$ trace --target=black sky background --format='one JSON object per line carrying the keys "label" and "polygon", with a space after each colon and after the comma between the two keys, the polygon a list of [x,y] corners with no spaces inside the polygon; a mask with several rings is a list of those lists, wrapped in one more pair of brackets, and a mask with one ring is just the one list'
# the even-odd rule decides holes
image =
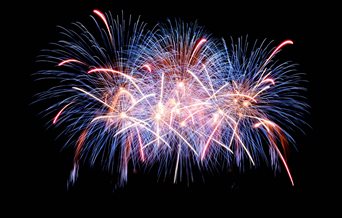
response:
{"label": "black sky background", "polygon": [[[1,213],[11,215],[153,215],[159,216],[184,214],[191,215],[303,215],[334,214],[337,210],[338,201],[334,200],[334,196],[340,196],[338,154],[337,144],[325,138],[332,133],[326,124],[326,89],[331,88],[322,74],[330,78],[329,71],[320,69],[319,50],[325,47],[321,35],[324,30],[319,27],[325,17],[322,13],[324,7],[317,5],[279,4],[251,4],[243,1],[239,3],[228,2],[226,6],[213,0],[205,3],[178,1],[168,1],[155,3],[126,1],[80,1],[67,2],[57,1],[23,3],[19,2],[4,7],[3,22],[3,35],[9,39],[2,42],[4,47],[8,49],[2,73],[7,75],[1,82],[4,95],[2,107],[5,122],[2,127],[6,129],[3,134],[5,139],[1,144],[5,149],[2,155],[2,198]],[[284,170],[276,175],[268,168],[252,169],[242,173],[235,172],[207,174],[204,181],[198,181],[187,186],[186,182],[174,185],[171,181],[158,180],[154,172],[146,173],[130,174],[127,186],[113,191],[114,185],[109,175],[96,169],[87,168],[80,173],[79,180],[73,188],[67,189],[67,180],[72,164],[72,151],[60,151],[63,140],[55,140],[59,129],[45,129],[45,121],[38,114],[40,107],[30,104],[33,100],[32,96],[39,90],[31,75],[41,68],[35,61],[41,49],[49,48],[48,43],[56,41],[58,37],[57,25],[66,26],[75,21],[90,23],[89,15],[97,8],[104,12],[110,11],[114,14],[121,14],[122,9],[125,14],[141,15],[142,20],[152,25],[168,18],[180,18],[187,21],[197,21],[215,36],[228,38],[248,35],[251,40],[266,38],[278,42],[291,38],[295,44],[283,50],[281,56],[299,63],[298,70],[306,73],[308,102],[311,106],[310,113],[306,119],[311,127],[304,127],[306,134],[295,134],[298,150],[292,149],[289,162],[296,185],[292,188]],[[339,111],[329,110],[332,116]]]}

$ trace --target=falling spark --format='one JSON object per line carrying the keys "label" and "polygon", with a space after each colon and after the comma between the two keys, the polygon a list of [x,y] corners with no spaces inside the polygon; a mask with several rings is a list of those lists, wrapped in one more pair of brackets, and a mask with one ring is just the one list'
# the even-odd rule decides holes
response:
{"label": "falling spark", "polygon": [[68,104],[63,107],[56,115],[53,120],[53,124],[56,124],[58,119],[64,110],[71,104],[72,104],[72,102]]}

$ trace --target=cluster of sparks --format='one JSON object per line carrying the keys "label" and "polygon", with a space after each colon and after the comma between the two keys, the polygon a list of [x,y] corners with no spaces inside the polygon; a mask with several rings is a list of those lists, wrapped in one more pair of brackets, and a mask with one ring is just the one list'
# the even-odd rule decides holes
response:
{"label": "cluster of sparks", "polygon": [[297,86],[301,80],[290,63],[278,63],[273,59],[284,46],[293,44],[292,40],[285,40],[273,49],[268,49],[269,45],[263,41],[258,48],[256,42],[252,49],[242,39],[230,47],[223,41],[213,39],[195,24],[187,24],[179,21],[157,26],[151,31],[146,30],[145,24],[127,22],[122,18],[113,19],[110,13],[106,14],[94,9],[94,20],[98,31],[94,34],[80,23],[74,23],[74,29],[62,29],[64,39],[55,44],[58,47],[43,57],[57,65],[55,69],[42,71],[43,78],[54,79],[58,81],[57,85],[39,95],[40,100],[53,99],[59,101],[46,110],[53,114],[52,125],[64,127],[64,135],[70,135],[67,144],[75,145],[74,166],[69,180],[75,181],[81,161],[88,160],[92,165],[99,159],[103,166],[119,175],[118,184],[126,183],[129,166],[138,167],[159,165],[160,172],[171,173],[174,183],[184,175],[191,177],[191,167],[196,166],[202,169],[221,162],[234,163],[241,167],[245,162],[252,166],[269,159],[274,169],[285,168],[292,186],[294,182],[285,158],[288,144],[294,140],[283,127],[296,127],[296,122],[305,110],[305,104],[300,101],[301,88]]}

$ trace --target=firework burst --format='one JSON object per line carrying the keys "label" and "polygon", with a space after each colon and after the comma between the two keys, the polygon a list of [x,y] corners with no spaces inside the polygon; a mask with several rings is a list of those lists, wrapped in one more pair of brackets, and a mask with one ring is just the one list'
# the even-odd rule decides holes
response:
{"label": "firework burst", "polygon": [[204,170],[209,166],[223,163],[252,166],[256,166],[262,161],[270,162],[274,169],[284,168],[293,186],[294,183],[286,159],[288,145],[295,143],[288,131],[299,126],[306,106],[301,96],[304,89],[300,86],[302,79],[295,71],[292,63],[275,61],[275,56],[285,46],[293,44],[292,40],[286,40],[273,49],[271,43],[264,42],[248,45],[247,40],[241,40],[228,46],[224,40],[216,40],[196,24],[189,24],[179,21],[163,23],[150,30],[140,21],[133,23],[130,16],[127,23],[123,17],[113,18],[110,13],[106,14],[94,9],[92,17],[96,28],[92,31],[80,23],[74,23],[71,29],[61,28],[62,39],[54,44],[54,50],[46,50],[41,59],[55,65],[52,69],[38,72],[39,78],[53,81],[54,86],[38,95],[38,101],[46,101],[51,98],[56,103],[44,111],[52,119],[51,124],[62,129],[62,134],[69,138],[66,145],[75,147],[74,166],[70,178],[71,183],[75,181],[81,161],[88,161],[92,165],[99,159],[102,166],[112,172],[119,175],[118,185],[126,183],[130,163],[135,167],[149,167],[157,164],[161,172],[172,176],[174,183],[184,175],[190,178],[192,166]]}

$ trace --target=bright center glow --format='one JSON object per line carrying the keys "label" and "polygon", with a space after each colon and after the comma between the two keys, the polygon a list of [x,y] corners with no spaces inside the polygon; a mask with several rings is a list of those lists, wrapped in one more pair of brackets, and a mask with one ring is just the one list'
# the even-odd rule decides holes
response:
{"label": "bright center glow", "polygon": [[157,113],[155,114],[155,118],[158,122],[162,117],[160,113]]}
{"label": "bright center glow", "polygon": [[120,114],[120,118],[125,119],[123,118],[127,118],[127,114],[125,112],[121,112]]}

